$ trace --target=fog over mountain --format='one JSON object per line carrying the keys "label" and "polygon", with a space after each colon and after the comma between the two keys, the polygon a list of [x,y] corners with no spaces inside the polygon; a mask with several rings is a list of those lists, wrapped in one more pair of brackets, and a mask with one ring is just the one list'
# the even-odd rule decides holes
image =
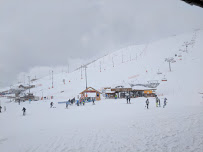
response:
{"label": "fog over mountain", "polygon": [[17,79],[17,75],[21,72],[26,72],[35,67],[42,67],[45,69],[63,66],[62,70],[67,70],[68,63],[71,71],[79,65],[120,48],[133,44],[140,44],[145,43],[173,35],[192,31],[194,29],[203,27],[203,9],[195,6],[191,6],[179,0],[158,0],[154,1],[144,0],[67,0],[15,0],[1,0],[0,5],[0,88],[12,84]]}

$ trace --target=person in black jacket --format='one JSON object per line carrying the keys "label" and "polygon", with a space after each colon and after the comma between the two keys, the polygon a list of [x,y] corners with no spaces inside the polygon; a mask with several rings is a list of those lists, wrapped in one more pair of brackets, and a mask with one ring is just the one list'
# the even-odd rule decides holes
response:
{"label": "person in black jacket", "polygon": [[26,111],[26,108],[24,106],[22,110],[23,111],[23,115],[25,115]]}
{"label": "person in black jacket", "polygon": [[164,98],[164,103],[163,108],[165,108],[167,102],[167,98]]}
{"label": "person in black jacket", "polygon": [[54,107],[53,106],[53,102],[50,103],[50,108]]}
{"label": "person in black jacket", "polygon": [[2,107],[0,105],[0,114],[1,112]]}
{"label": "person in black jacket", "polygon": [[67,100],[66,105],[67,110],[68,108],[69,100],[68,102]]}
{"label": "person in black jacket", "polygon": [[145,108],[146,106],[148,110],[149,103],[149,99],[147,99],[146,101],[146,105]]}

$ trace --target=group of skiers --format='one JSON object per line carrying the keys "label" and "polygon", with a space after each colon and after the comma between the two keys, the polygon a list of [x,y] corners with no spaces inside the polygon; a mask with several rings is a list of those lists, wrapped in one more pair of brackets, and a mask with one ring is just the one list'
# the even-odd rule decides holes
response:
{"label": "group of skiers", "polygon": [[[84,98],[79,98],[81,99],[77,100],[77,104],[76,102],[77,106],[82,105],[84,106],[86,101],[88,100]],[[95,98],[92,98],[92,102],[94,106],[95,104]]]}
{"label": "group of skiers", "polygon": [[[157,97],[156,98],[156,107],[161,107],[160,99]],[[145,107],[148,109],[149,109],[149,98],[148,100],[147,98]],[[167,98],[164,98],[164,102],[163,107],[164,109],[167,103]]]}
{"label": "group of skiers", "polygon": [[[76,104],[77,106],[82,105],[84,106],[85,104],[85,99],[83,98],[79,98],[81,99],[77,100]],[[69,99],[66,103],[65,101],[66,108],[67,110],[70,103],[71,105],[75,102],[75,98],[71,99],[72,100]],[[55,103],[51,102],[50,104],[50,108],[54,108],[53,105]],[[93,105],[95,105],[95,100],[93,97],[92,100]]]}

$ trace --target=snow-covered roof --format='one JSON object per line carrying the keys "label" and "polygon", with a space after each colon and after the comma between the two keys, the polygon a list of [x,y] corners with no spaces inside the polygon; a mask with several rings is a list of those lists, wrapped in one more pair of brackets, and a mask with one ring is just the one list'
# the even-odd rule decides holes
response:
{"label": "snow-covered roof", "polygon": [[111,91],[111,89],[106,89],[105,93],[115,93],[115,91]]}
{"label": "snow-covered roof", "polygon": [[92,91],[95,92],[93,91],[97,92],[101,93],[101,92],[91,87],[88,87],[88,88],[81,92],[80,94],[84,93],[85,92]]}
{"label": "snow-covered roof", "polygon": [[133,85],[132,90],[156,90],[156,88],[149,88],[142,86],[134,86]]}
{"label": "snow-covered roof", "polygon": [[131,86],[127,83],[123,81],[123,82],[112,85],[112,88],[131,88]]}

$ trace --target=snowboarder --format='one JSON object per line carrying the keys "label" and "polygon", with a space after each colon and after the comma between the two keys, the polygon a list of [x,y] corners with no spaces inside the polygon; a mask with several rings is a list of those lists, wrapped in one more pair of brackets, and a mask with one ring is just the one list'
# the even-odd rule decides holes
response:
{"label": "snowboarder", "polygon": [[53,106],[53,102],[50,103],[50,108],[54,107]]}
{"label": "snowboarder", "polygon": [[146,106],[148,110],[149,103],[149,99],[147,99],[146,101],[146,105],[145,108]]}
{"label": "snowboarder", "polygon": [[1,112],[2,107],[0,105],[0,114]]}
{"label": "snowboarder", "polygon": [[167,102],[167,98],[164,98],[164,103],[163,108],[165,108]]}
{"label": "snowboarder", "polygon": [[23,115],[25,115],[26,111],[26,108],[24,106],[22,110],[23,111]]}

